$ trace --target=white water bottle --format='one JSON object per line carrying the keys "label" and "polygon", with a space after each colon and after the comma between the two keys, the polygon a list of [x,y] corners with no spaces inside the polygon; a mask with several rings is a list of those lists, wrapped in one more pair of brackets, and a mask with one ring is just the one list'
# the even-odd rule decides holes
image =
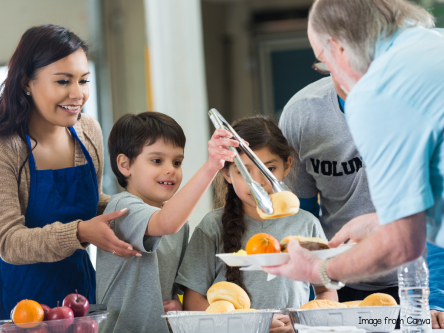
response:
{"label": "white water bottle", "polygon": [[398,270],[399,295],[401,304],[401,329],[402,333],[422,333],[431,332],[431,318],[429,304],[429,273],[427,264],[421,255],[418,259],[400,266]]}

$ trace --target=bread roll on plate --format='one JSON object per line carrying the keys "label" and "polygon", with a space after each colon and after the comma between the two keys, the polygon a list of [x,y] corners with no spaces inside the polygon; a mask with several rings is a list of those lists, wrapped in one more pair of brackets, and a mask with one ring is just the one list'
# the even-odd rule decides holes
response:
{"label": "bread roll on plate", "polygon": [[280,243],[281,247],[281,252],[286,253],[288,252],[287,247],[288,243],[295,239],[299,241],[301,247],[308,249],[310,251],[314,251],[318,250],[329,249],[328,242],[322,238],[316,237],[291,236],[288,236],[283,239],[282,239]]}
{"label": "bread roll on plate", "polygon": [[338,308],[347,308],[347,305],[345,305],[341,303],[328,300],[314,300],[305,304],[299,308],[300,310],[309,309],[319,309]]}
{"label": "bread roll on plate", "polygon": [[207,299],[210,304],[219,301],[227,301],[233,304],[235,309],[250,309],[251,305],[250,299],[248,295],[242,288],[235,284],[230,282],[223,281],[217,283],[210,287],[207,293]]}
{"label": "bread roll on plate", "polygon": [[221,313],[225,313],[235,311],[234,305],[231,303],[227,301],[218,301],[213,303],[206,309],[205,313],[208,314]]}
{"label": "bread roll on plate", "polygon": [[273,207],[273,213],[270,215],[265,214],[257,207],[257,211],[260,217],[264,219],[274,219],[289,216],[296,214],[299,210],[300,202],[296,195],[289,191],[282,191],[284,192],[279,192],[271,194],[270,197]]}

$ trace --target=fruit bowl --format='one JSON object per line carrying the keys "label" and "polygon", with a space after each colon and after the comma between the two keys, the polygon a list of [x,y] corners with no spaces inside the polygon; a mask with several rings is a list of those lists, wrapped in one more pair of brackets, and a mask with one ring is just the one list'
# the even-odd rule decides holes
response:
{"label": "fruit bowl", "polygon": [[9,320],[0,321],[0,333],[97,333],[100,323],[107,318],[108,312],[106,311],[101,311],[82,317],[78,317],[71,319],[44,321],[39,325],[37,327],[25,329],[19,327],[15,325]]}

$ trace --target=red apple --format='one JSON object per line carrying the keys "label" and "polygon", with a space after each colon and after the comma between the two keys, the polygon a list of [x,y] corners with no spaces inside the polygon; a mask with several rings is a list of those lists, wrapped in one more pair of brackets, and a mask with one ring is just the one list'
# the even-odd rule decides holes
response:
{"label": "red apple", "polygon": [[26,333],[48,333],[50,332],[46,323],[43,323],[38,326],[27,330]]}
{"label": "red apple", "polygon": [[73,312],[75,317],[82,317],[86,315],[88,311],[89,307],[89,302],[87,298],[83,296],[78,294],[77,290],[76,289],[76,293],[74,293],[67,295],[63,301],[63,306],[66,306],[71,308]]}
{"label": "red apple", "polygon": [[85,317],[83,318],[77,319],[77,321],[74,326],[72,333],[97,333],[98,331],[98,323],[93,320],[93,319],[89,317]]}
{"label": "red apple", "polygon": [[44,321],[47,321],[48,319],[48,314],[51,309],[50,307],[44,304],[39,304],[42,306],[44,313]]}
{"label": "red apple", "polygon": [[[48,324],[52,332],[57,333],[64,333],[69,330],[69,326],[73,323],[74,319],[74,314],[70,307],[63,306],[58,306],[50,310],[48,314],[48,319],[49,323]],[[59,323],[51,321],[56,321],[58,320],[62,320],[64,321]],[[59,302],[56,303],[59,305]]]}

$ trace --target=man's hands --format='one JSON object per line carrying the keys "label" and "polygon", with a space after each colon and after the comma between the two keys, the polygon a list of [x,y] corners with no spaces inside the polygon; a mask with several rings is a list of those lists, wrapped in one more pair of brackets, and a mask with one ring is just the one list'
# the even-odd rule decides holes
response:
{"label": "man's hands", "polygon": [[274,314],[269,333],[294,333],[294,330],[291,323],[289,316],[281,314]]}
{"label": "man's hands", "polygon": [[319,270],[322,260],[306,249],[302,248],[297,240],[293,240],[288,245],[288,251],[290,259],[287,263],[279,266],[267,267],[261,267],[267,273],[284,276],[295,281],[305,281],[314,284],[322,284],[319,274]]}
{"label": "man's hands", "polygon": [[437,311],[435,310],[431,310],[432,328],[435,329],[444,329],[444,312]]}
{"label": "man's hands", "polygon": [[342,244],[348,239],[350,239],[349,243],[356,243],[376,232],[379,227],[379,221],[376,213],[371,213],[369,214],[361,215],[351,220],[340,229],[330,241],[329,244],[330,247],[334,248]]}
{"label": "man's hands", "polygon": [[[319,268],[322,260],[299,245],[299,242],[295,240],[289,243],[288,248],[288,252],[290,256],[290,261],[284,265],[272,267],[263,267],[264,271],[271,274],[284,276],[293,280],[310,282],[316,284],[322,284],[319,274]],[[329,247],[336,247],[348,239],[352,242],[358,242],[376,232],[379,227],[379,222],[376,213],[373,213],[360,216],[351,220],[337,233],[329,243]]]}
{"label": "man's hands", "polygon": [[232,134],[226,130],[218,129],[213,134],[208,144],[209,157],[207,162],[209,166],[217,171],[223,168],[226,161],[233,162],[233,160],[236,155],[235,153],[228,150],[228,146],[237,147],[239,146],[239,142],[235,140],[231,140]]}
{"label": "man's hands", "polygon": [[78,222],[78,238],[80,243],[90,243],[105,251],[110,252],[120,257],[141,256],[140,251],[135,251],[131,245],[118,239],[110,227],[110,222],[126,214],[127,210],[123,209],[124,210],[116,211],[98,216],[90,220]]}

